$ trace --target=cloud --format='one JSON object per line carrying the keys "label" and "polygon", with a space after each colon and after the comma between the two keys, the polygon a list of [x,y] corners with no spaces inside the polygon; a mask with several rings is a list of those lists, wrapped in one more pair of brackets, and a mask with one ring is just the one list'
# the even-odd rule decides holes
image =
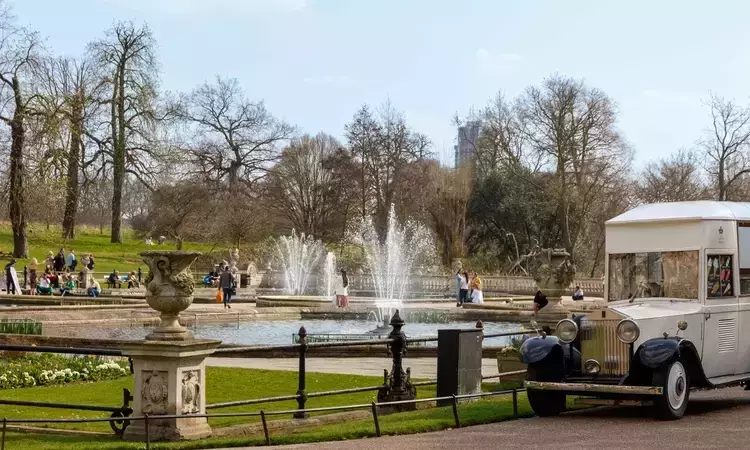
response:
{"label": "cloud", "polygon": [[524,60],[522,56],[516,53],[508,52],[496,54],[485,48],[480,48],[475,51],[475,59],[479,70],[483,73],[494,75],[507,72],[513,70],[523,63]]}
{"label": "cloud", "polygon": [[323,75],[325,76],[308,77],[304,78],[303,82],[307,84],[328,85],[342,85],[351,84],[352,81],[350,77],[345,75]]}

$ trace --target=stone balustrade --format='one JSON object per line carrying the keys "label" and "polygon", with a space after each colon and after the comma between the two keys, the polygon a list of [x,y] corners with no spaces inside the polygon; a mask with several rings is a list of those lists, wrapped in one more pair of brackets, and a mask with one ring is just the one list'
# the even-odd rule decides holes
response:
{"label": "stone balustrade", "polygon": [[[534,295],[538,289],[536,283],[531,277],[513,276],[484,276],[480,275],[485,295],[509,294],[520,295]],[[456,281],[454,276],[444,275],[412,275],[406,292],[413,296],[435,295],[449,296],[456,291]],[[283,272],[267,272],[259,271],[251,283],[251,287],[263,289],[283,289],[285,285]],[[367,274],[349,274],[349,292],[354,293],[374,293],[376,289],[373,277]],[[603,280],[599,278],[576,278],[571,285],[571,295],[575,286],[579,285],[587,296],[602,297],[604,288]],[[308,280],[307,295],[325,293],[325,280],[323,276],[317,275],[311,275]]]}

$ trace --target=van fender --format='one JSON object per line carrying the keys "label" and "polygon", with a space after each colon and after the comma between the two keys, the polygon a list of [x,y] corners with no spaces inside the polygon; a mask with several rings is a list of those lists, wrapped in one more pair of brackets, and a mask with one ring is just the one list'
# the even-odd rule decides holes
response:
{"label": "van fender", "polygon": [[652,373],[658,370],[666,367],[678,359],[682,360],[688,370],[692,385],[698,387],[708,387],[709,383],[703,370],[699,353],[693,343],[687,339],[679,337],[666,337],[664,338],[654,338],[647,341],[640,345],[634,354],[632,367],[636,372],[646,370]]}
{"label": "van fender", "polygon": [[522,345],[519,351],[521,361],[526,364],[536,364],[546,359],[555,349],[559,349],[559,354],[563,355],[563,350],[558,338],[555,336],[541,336],[527,339]]}

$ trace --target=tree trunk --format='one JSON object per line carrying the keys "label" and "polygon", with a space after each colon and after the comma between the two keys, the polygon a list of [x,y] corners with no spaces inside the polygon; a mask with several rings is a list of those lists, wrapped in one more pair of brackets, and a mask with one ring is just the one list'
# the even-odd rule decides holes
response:
{"label": "tree trunk", "polygon": [[124,182],[125,168],[125,119],[124,70],[123,64],[121,65],[115,78],[112,109],[113,155],[113,189],[112,210],[111,233],[111,243],[122,243],[122,232],[121,228],[122,220],[122,194]]}
{"label": "tree trunk", "polygon": [[79,198],[79,172],[82,144],[81,140],[83,125],[83,90],[79,89],[75,98],[74,97],[71,113],[71,140],[70,151],[68,155],[68,162],[65,209],[62,227],[62,235],[63,239],[75,239],[75,222]]}
{"label": "tree trunk", "polygon": [[15,102],[15,111],[10,125],[12,142],[9,161],[10,173],[9,210],[12,228],[14,245],[13,256],[17,258],[26,258],[28,254],[25,212],[24,171],[24,159],[23,150],[25,134],[24,123],[25,110],[22,101],[18,79],[14,76],[12,80]]}
{"label": "tree trunk", "polygon": [[719,160],[718,181],[718,191],[719,196],[718,201],[724,201],[727,199],[727,195],[725,183],[725,176],[724,161],[723,157]]}

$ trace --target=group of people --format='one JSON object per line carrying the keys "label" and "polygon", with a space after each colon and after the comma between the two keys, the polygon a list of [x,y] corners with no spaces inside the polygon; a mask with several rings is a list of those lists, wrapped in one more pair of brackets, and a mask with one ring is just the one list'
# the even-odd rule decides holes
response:
{"label": "group of people", "polygon": [[107,278],[107,283],[110,288],[121,288],[123,283],[127,283],[128,289],[136,288],[140,286],[140,282],[138,277],[135,271],[131,271],[127,277],[123,279],[120,275],[118,270],[114,270]]}
{"label": "group of people", "polygon": [[483,304],[483,297],[481,280],[476,272],[463,271],[459,270],[456,274],[457,292],[457,307],[459,307],[466,303]]}

